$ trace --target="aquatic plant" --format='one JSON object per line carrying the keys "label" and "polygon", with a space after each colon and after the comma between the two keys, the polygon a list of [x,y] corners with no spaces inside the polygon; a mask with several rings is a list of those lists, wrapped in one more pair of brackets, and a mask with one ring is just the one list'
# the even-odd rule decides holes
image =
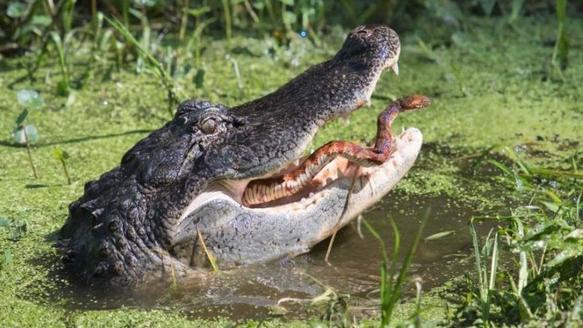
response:
{"label": "aquatic plant", "polygon": [[[452,319],[452,324],[478,324],[486,326],[495,326],[503,324],[520,324],[564,326],[580,326],[583,322],[581,317],[583,296],[582,290],[573,287],[583,284],[583,225],[582,221],[583,179],[575,164],[572,171],[541,168],[527,163],[507,148],[511,165],[494,160],[489,161],[504,173],[500,180],[524,196],[526,203],[511,210],[511,214],[486,218],[500,223],[498,231],[486,237],[485,245],[480,251],[475,229],[471,228],[476,266],[476,272],[467,279],[468,295]],[[517,259],[498,264],[498,234],[503,242],[504,254],[516,254]],[[491,256],[490,272],[485,267],[484,256]]]}
{"label": "aquatic plant", "polygon": [[108,28],[104,28],[105,15],[101,12],[96,12],[92,19],[92,26],[93,24],[92,33],[93,33],[92,56],[95,61],[103,65],[108,65],[110,61],[106,58],[112,51],[115,57],[114,63],[120,71],[123,55],[121,52],[123,48],[116,39],[112,37],[113,31]]}
{"label": "aquatic plant", "polygon": [[350,295],[341,293],[332,287],[324,283],[315,277],[306,273],[302,273],[316,284],[322,288],[323,292],[311,298],[302,298],[286,297],[278,300],[277,304],[272,307],[272,312],[284,314],[288,311],[283,304],[300,304],[306,306],[308,309],[317,311],[319,314],[319,321],[314,320],[311,325],[316,327],[324,325],[330,327],[356,327],[358,323],[353,316],[352,317],[349,303]]}
{"label": "aquatic plant", "polygon": [[153,67],[155,72],[166,90],[167,94],[168,108],[171,115],[173,115],[174,107],[178,103],[178,98],[176,94],[174,82],[169,72],[164,67],[146,47],[134,37],[132,33],[120,21],[115,18],[104,17],[108,22],[117,32],[123,36],[126,41],[136,48],[145,61]]}
{"label": "aquatic plant", "polygon": [[69,73],[66,56],[65,43],[61,37],[58,33],[53,31],[50,35],[58,55],[60,70],[61,68],[62,80],[58,83],[57,90],[57,94],[64,96],[68,96],[70,91],[70,80]]}
{"label": "aquatic plant", "polygon": [[517,20],[522,12],[525,1],[526,0],[512,0],[511,5],[511,11],[509,17],[509,22],[513,22]]}
{"label": "aquatic plant", "polygon": [[205,6],[195,9],[189,9],[187,13],[194,18],[197,23],[186,45],[187,52],[194,52],[194,66],[196,67],[200,66],[200,58],[203,47],[202,42],[202,35],[205,29],[216,20],[214,18],[206,19],[201,18],[211,10],[209,6]]}
{"label": "aquatic plant", "polygon": [[63,170],[65,176],[68,184],[71,184],[71,180],[67,167],[67,161],[70,157],[68,153],[60,148],[58,147],[57,147],[53,149],[52,154],[53,158],[54,158],[61,163]]}
{"label": "aquatic plant", "polygon": [[24,89],[17,92],[17,99],[19,104],[23,109],[17,117],[15,121],[15,127],[12,132],[12,136],[15,142],[20,145],[24,145],[26,147],[28,158],[34,177],[38,179],[38,175],[33,160],[31,148],[31,145],[37,142],[40,137],[36,128],[33,124],[25,124],[30,111],[39,109],[44,106],[44,100],[37,91]]}
{"label": "aquatic plant", "polygon": [[[478,290],[476,300],[478,304],[481,319],[473,322],[488,327],[491,325],[490,321],[493,293],[496,287],[496,276],[498,268],[499,251],[498,250],[498,235],[496,232],[492,237],[492,229],[487,236],[484,243],[484,247],[480,248],[477,233],[472,221],[470,224],[470,230],[474,252],[475,267],[478,278],[477,286]],[[490,263],[486,260],[490,256]]]}
{"label": "aquatic plant", "polygon": [[52,21],[50,13],[51,8],[47,5],[47,9],[43,11],[36,9],[40,3],[40,0],[25,2],[11,0],[7,3],[5,15],[0,15],[0,28],[3,32],[2,35],[8,40],[1,48],[6,51],[18,51],[24,45],[31,44],[38,41],[42,36],[47,28],[52,25]]}
{"label": "aquatic plant", "polygon": [[561,72],[567,68],[569,44],[566,31],[567,9],[567,0],[556,0],[556,4],[557,28],[557,33],[556,38],[555,45],[552,57],[552,62],[560,77],[564,80],[564,76]]}
{"label": "aquatic plant", "polygon": [[[1,217],[0,218],[0,228],[6,228],[9,232],[8,239],[14,242],[19,240],[26,234],[28,227],[26,221],[23,221]],[[7,261],[6,257],[11,255],[5,252],[4,255],[4,260]]]}
{"label": "aquatic plant", "polygon": [[200,18],[211,10],[207,5],[196,9],[190,9],[187,11],[188,15],[193,17],[197,23],[195,28],[187,42],[185,48],[186,52],[192,56],[192,67],[196,67],[196,72],[193,77],[193,81],[198,89],[202,88],[204,84],[205,69],[201,66],[201,55],[204,47],[202,41],[202,35],[205,29],[215,21],[215,18],[206,19]]}
{"label": "aquatic plant", "polygon": [[[380,309],[381,311],[381,327],[389,327],[393,318],[393,313],[397,304],[401,300],[402,290],[408,276],[408,271],[425,227],[431,211],[428,209],[422,220],[414,239],[413,243],[403,258],[403,262],[399,270],[397,270],[397,260],[400,256],[400,234],[398,228],[392,219],[390,221],[393,232],[392,237],[393,243],[392,247],[393,251],[390,260],[385,242],[366,220],[362,220],[369,231],[378,241],[381,246],[382,255],[381,270],[380,295],[381,301]],[[419,320],[419,312],[416,311],[415,319]],[[417,301],[418,307],[420,303],[420,299]],[[420,289],[418,293],[420,297]]]}
{"label": "aquatic plant", "polygon": [[231,13],[230,2],[229,0],[222,0],[221,2],[223,9],[222,7],[224,14],[224,25],[225,35],[228,43],[230,43],[231,42],[232,32]]}
{"label": "aquatic plant", "polygon": [[74,7],[76,0],[64,0],[58,5],[62,6],[62,12],[61,16],[63,29],[63,34],[65,35],[69,33],[71,31],[72,27],[73,18],[74,12]]}

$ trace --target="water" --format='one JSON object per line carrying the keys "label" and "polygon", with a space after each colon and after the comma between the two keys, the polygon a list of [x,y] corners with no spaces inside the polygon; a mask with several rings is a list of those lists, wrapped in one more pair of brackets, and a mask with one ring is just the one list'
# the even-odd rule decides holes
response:
{"label": "water", "polygon": [[[279,303],[287,311],[286,317],[295,318],[308,317],[310,309],[307,302],[326,291],[322,285],[331,287],[339,294],[350,294],[349,304],[363,314],[371,314],[376,310],[379,301],[378,294],[380,275],[381,247],[376,239],[361,225],[362,238],[356,221],[338,233],[330,258],[330,265],[324,261],[329,240],[324,241],[307,254],[294,258],[256,265],[216,274],[212,273],[181,284],[177,288],[151,291],[146,294],[109,293],[98,290],[77,289],[64,291],[67,307],[78,309],[108,309],[123,306],[146,308],[159,308],[182,312],[190,316],[200,318],[227,317],[233,319],[251,318],[263,319],[274,315],[274,307]],[[421,242],[411,267],[410,277],[421,277],[424,291],[436,286],[447,280],[460,275],[472,267],[467,259],[472,247],[468,229],[469,218],[475,214],[473,205],[441,196],[409,198],[397,193],[392,193],[363,216],[388,244],[389,255],[392,250],[391,228],[389,218],[393,218],[401,233],[401,249],[406,252],[411,245],[420,223],[427,210],[432,209],[423,235],[424,237],[445,231],[453,231],[453,233],[440,239]],[[478,223],[477,228],[481,234],[487,233],[491,226]],[[409,282],[405,295],[412,295],[413,285]]]}

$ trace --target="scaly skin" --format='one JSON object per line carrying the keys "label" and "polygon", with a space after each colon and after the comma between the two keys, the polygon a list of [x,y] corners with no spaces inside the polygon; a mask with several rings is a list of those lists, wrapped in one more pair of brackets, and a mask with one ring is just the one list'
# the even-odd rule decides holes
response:
{"label": "scaly skin", "polygon": [[[395,32],[383,25],[360,26],[349,34],[341,49],[332,59],[312,67],[271,94],[232,109],[205,101],[189,100],[180,105],[173,119],[161,128],[140,141],[124,155],[119,166],[86,184],[83,196],[70,205],[68,218],[61,230],[59,243],[68,270],[85,283],[136,287],[145,287],[147,282],[188,276],[208,266],[206,255],[202,250],[200,236],[221,267],[227,268],[303,252],[332,233],[331,227],[345,223],[389,191],[412,165],[421,146],[421,133],[414,129],[396,139],[398,146],[390,159],[367,174],[376,179],[374,194],[358,193],[351,197],[360,201],[343,210],[338,201],[349,193],[344,179],[339,179],[304,201],[291,201],[286,206],[254,209],[241,205],[241,196],[249,181],[264,178],[281,170],[300,157],[318,129],[328,121],[351,112],[368,103],[381,73],[390,67],[395,70],[400,51],[399,39]],[[349,213],[340,222],[337,216],[341,213]]]}

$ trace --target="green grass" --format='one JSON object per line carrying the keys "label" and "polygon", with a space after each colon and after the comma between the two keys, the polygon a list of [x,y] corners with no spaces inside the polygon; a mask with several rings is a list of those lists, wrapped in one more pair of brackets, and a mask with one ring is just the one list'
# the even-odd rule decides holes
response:
{"label": "green grass", "polygon": [[[393,316],[395,309],[402,298],[403,289],[406,281],[409,277],[408,272],[413,258],[417,249],[425,225],[430,215],[430,209],[428,209],[425,216],[422,220],[412,245],[403,257],[399,270],[397,270],[401,253],[400,242],[400,232],[394,221],[390,220],[392,229],[393,252],[391,257],[388,256],[386,244],[382,238],[372,227],[368,222],[364,221],[365,224],[370,233],[378,240],[381,246],[383,256],[381,264],[380,298],[381,300],[380,309],[381,313],[380,324],[381,327],[389,327],[394,320]],[[418,285],[417,300],[417,304],[420,304],[420,285]],[[418,318],[420,309],[416,308],[417,319]]]}
{"label": "green grass", "polygon": [[[552,188],[553,182],[580,176],[581,154],[572,154],[583,136],[580,126],[583,114],[579,105],[583,94],[583,56],[571,56],[562,82],[549,79],[544,68],[552,58],[553,48],[544,45],[555,37],[554,19],[516,19],[510,27],[505,20],[468,18],[467,28],[456,33],[448,48],[442,42],[409,34],[404,35],[400,77],[384,75],[373,97],[372,106],[355,113],[348,122],[333,122],[319,132],[312,149],[334,138],[368,142],[374,135],[376,116],[395,97],[417,92],[433,97],[434,105],[425,111],[400,116],[395,127],[415,126],[423,130],[426,145],[416,167],[397,188],[411,197],[424,193],[471,199],[478,206],[502,201],[495,192],[487,199],[477,197],[475,189],[493,190],[501,185],[520,186],[519,195],[533,197],[537,212],[517,212],[507,221],[518,226],[498,231],[498,249],[509,240],[518,247],[518,273],[508,270],[519,292],[513,293],[509,279],[489,287],[504,272],[500,267],[493,279],[490,269],[486,270],[487,291],[469,288],[470,302],[459,311],[461,320],[474,320],[487,314],[487,321],[496,323],[513,304],[520,304],[539,320],[552,320],[552,314],[574,314],[560,307],[576,309],[579,295],[569,289],[575,277],[553,283],[553,270],[559,270],[577,255],[579,243],[559,244],[573,231],[578,213],[577,191],[568,185]],[[138,72],[138,53],[129,50],[121,41],[135,38],[135,31],[117,40],[111,28],[104,23],[100,34],[101,46],[95,47],[94,39],[83,43],[73,37],[70,44],[75,47],[66,61],[70,89],[67,98],[56,93],[63,77],[57,56],[46,56],[31,80],[28,68],[38,60],[35,53],[17,59],[4,59],[0,64],[0,134],[0,216],[8,221],[0,221],[0,319],[4,326],[69,326],[73,325],[134,326],[201,326],[211,322],[191,319],[172,309],[151,309],[129,308],[95,311],[69,310],[60,302],[48,301],[48,295],[54,295],[69,282],[54,279],[49,273],[60,265],[50,237],[65,221],[68,204],[82,194],[83,184],[117,165],[123,153],[151,130],[160,127],[168,118],[168,95],[158,66]],[[171,74],[162,66],[173,86],[177,99],[204,98],[231,106],[262,96],[295,76],[312,64],[330,57],[339,47],[346,30],[334,28],[319,47],[305,39],[291,38],[289,47],[278,43],[271,38],[244,38],[233,33],[232,42],[210,39],[201,32],[191,38],[198,52],[189,52],[184,44],[176,47],[177,59],[167,58],[165,47],[153,42],[142,56],[151,55],[159,64],[175,60],[177,69]],[[25,147],[13,147],[10,135],[20,111],[16,96],[19,89],[35,89],[44,97],[45,107],[29,113],[28,119],[38,128],[41,139],[32,150],[40,179],[33,179]],[[485,166],[495,160],[507,169],[508,179],[490,180],[478,174],[465,178],[458,173],[466,165],[475,164],[480,158]],[[409,317],[418,310],[414,302],[405,304],[396,303],[394,323]],[[71,184],[64,183],[62,163],[54,160],[52,152],[56,146],[71,155],[66,162]],[[571,48],[581,48],[583,22],[571,21]],[[540,250],[528,250],[539,242],[539,235],[550,241],[541,262]],[[426,312],[425,298],[421,300],[422,322],[439,317],[439,311]],[[499,159],[501,155],[510,160],[514,156],[504,148],[520,153],[515,165]],[[497,293],[502,287],[511,292],[500,300]],[[499,252],[500,264],[511,258],[507,253]],[[489,301],[489,309],[473,300]],[[574,246],[561,256],[560,247]],[[237,71],[226,58],[227,54],[237,65]],[[287,323],[276,321],[268,325],[279,326]],[[523,318],[506,317],[520,323]],[[215,325],[228,324],[219,318]],[[307,323],[294,322],[290,325],[303,326]],[[487,255],[479,263],[483,267],[486,263]],[[560,312],[552,310],[555,303]]]}
{"label": "green grass", "polygon": [[105,19],[124,39],[127,43],[136,48],[140,56],[139,58],[145,58],[148,64],[152,66],[156,75],[161,82],[167,93],[168,109],[171,115],[173,114],[174,108],[178,103],[178,101],[173,80],[170,75],[169,69],[164,67],[160,61],[149,51],[149,45],[147,41],[142,44],[137,40],[125,25],[124,25],[118,20],[114,18],[109,18],[105,17]]}
{"label": "green grass", "polygon": [[[569,170],[561,169],[542,169],[528,163],[514,153],[509,164],[504,164],[497,161],[490,161],[503,172],[500,181],[516,191],[523,205],[513,208],[510,215],[491,218],[500,224],[498,231],[486,238],[485,245],[481,250],[473,225],[472,231],[476,272],[468,275],[468,279],[463,283],[467,296],[451,320],[452,326],[477,324],[489,327],[507,324],[519,325],[576,327],[583,325],[583,294],[579,287],[583,281],[583,225],[582,221],[583,179],[575,165]],[[488,256],[492,259],[489,269],[483,256]],[[499,257],[506,259],[500,263]]]}

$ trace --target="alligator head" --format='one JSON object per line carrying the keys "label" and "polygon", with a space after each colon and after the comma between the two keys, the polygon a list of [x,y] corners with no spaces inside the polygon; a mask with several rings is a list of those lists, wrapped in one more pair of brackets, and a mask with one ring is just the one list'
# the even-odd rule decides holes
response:
{"label": "alligator head", "polygon": [[330,60],[314,66],[269,95],[231,109],[219,104],[193,100],[182,103],[171,121],[139,142],[125,154],[119,166],[86,184],[83,197],[71,204],[69,217],[59,233],[68,268],[90,284],[98,281],[119,285],[132,285],[166,276],[184,276],[208,266],[208,257],[212,256],[222,269],[307,252],[312,246],[326,238],[385,195],[413,164],[421,145],[421,133],[415,129],[406,130],[395,141],[395,150],[389,159],[378,165],[358,167],[339,155],[313,178],[317,187],[305,188],[292,196],[268,203],[249,206],[242,201],[242,196],[250,182],[277,176],[296,166],[317,130],[327,122],[337,117],[346,115],[368,103],[381,73],[389,68],[397,72],[400,44],[397,34],[386,26],[360,26],[350,32],[340,51]]}

